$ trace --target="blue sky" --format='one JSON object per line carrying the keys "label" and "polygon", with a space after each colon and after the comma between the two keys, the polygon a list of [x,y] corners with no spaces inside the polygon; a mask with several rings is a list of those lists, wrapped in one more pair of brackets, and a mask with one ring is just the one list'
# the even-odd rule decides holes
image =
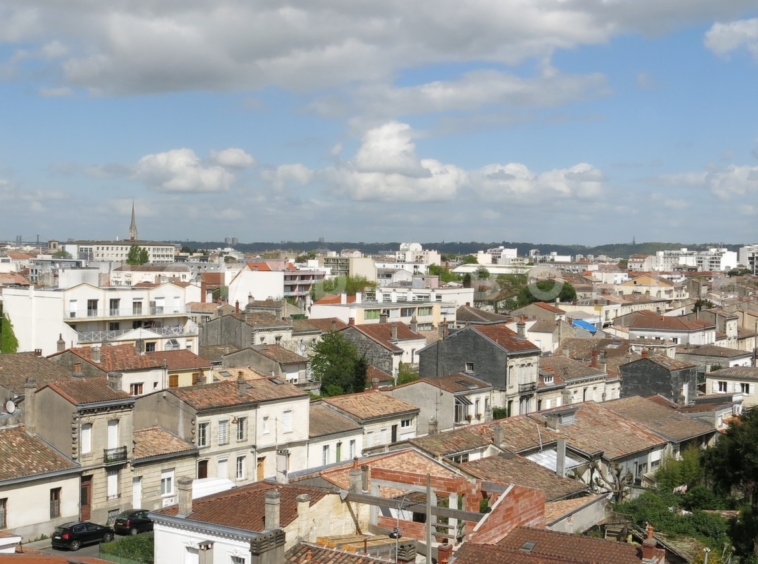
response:
{"label": "blue sky", "polygon": [[397,1],[147,0],[108,3],[70,0],[64,8],[48,0],[7,0],[0,11],[0,239],[125,237],[134,200],[142,238],[216,240],[232,235],[242,240],[499,240],[593,244],[631,241],[754,242],[758,207],[758,10],[753,0],[536,0],[403,2]]}

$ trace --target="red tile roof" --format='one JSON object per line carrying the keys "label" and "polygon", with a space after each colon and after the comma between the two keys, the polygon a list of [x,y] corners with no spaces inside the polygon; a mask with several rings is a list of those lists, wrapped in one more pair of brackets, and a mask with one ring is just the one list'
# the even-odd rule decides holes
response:
{"label": "red tile roof", "polygon": [[518,336],[518,334],[504,325],[479,325],[466,327],[461,331],[471,330],[475,331],[492,341],[507,351],[512,352],[541,351],[538,347],[526,339]]}
{"label": "red tile roof", "polygon": [[[341,304],[341,295],[337,294],[335,295],[327,295],[314,302],[314,304],[322,305],[335,304]],[[346,303],[356,303],[356,296],[346,296]]]}
{"label": "red tile roof", "polygon": [[423,378],[398,387],[411,386],[419,382],[423,382],[450,393],[454,393],[472,391],[481,391],[492,387],[491,384],[464,373],[459,373],[437,377],[431,377]]}
{"label": "red tile roof", "polygon": [[674,316],[663,316],[654,312],[646,311],[640,311],[629,323],[629,328],[634,329],[643,329],[673,331],[688,331],[686,332],[701,331],[715,326],[700,320],[689,320]]}
{"label": "red tile roof", "polygon": [[29,435],[20,427],[0,429],[0,481],[75,468],[77,464],[65,457],[38,439]]}
{"label": "red tile roof", "polygon": [[83,360],[97,367],[106,372],[117,371],[134,371],[160,367],[162,362],[147,354],[141,355],[137,352],[134,346],[130,344],[100,346],[100,362],[95,362],[92,358],[94,347],[87,347],[71,348],[66,351],[59,352],[49,356],[48,358],[52,358],[69,352],[79,357]]}
{"label": "red tile roof", "polygon": [[[328,495],[335,495],[326,490],[292,484],[271,484],[262,482],[251,484],[193,500],[191,514],[186,517],[195,521],[253,531],[262,531],[265,527],[265,494],[272,489],[280,492],[280,525],[285,528],[297,518],[297,496],[307,493],[311,499],[310,503],[311,507]],[[155,512],[163,515],[176,516],[179,510],[176,505]]]}
{"label": "red tile roof", "polygon": [[352,431],[360,431],[361,427],[351,419],[326,406],[320,402],[310,404],[309,438],[312,438]]}
{"label": "red tile roof", "polygon": [[320,319],[312,319],[302,320],[307,322],[307,324],[314,326],[322,332],[329,332],[333,330],[333,323],[334,325],[334,330],[338,331],[348,326],[338,318],[322,318]]}
{"label": "red tile roof", "polygon": [[133,431],[134,453],[135,461],[156,456],[181,453],[189,453],[197,450],[194,445],[183,440],[163,428],[157,426]]}
{"label": "red tile roof", "polygon": [[145,353],[145,356],[152,358],[161,367],[165,361],[168,371],[182,370],[205,369],[209,369],[211,366],[210,362],[188,350],[183,349],[172,351],[157,351]]}
{"label": "red tile roof", "polygon": [[307,393],[288,383],[276,384],[275,379],[261,378],[246,381],[243,393],[238,392],[238,380],[233,380],[182,388],[170,388],[168,391],[198,410],[202,410],[226,407],[231,407],[286,398],[297,398],[308,397]]}
{"label": "red tile roof", "polygon": [[375,557],[364,554],[332,549],[301,542],[290,549],[285,555],[284,564],[377,564],[375,563],[387,564],[387,559],[382,557]]}
{"label": "red tile roof", "polygon": [[252,349],[267,358],[281,364],[307,363],[308,359],[277,344],[254,345]]}
{"label": "red tile roof", "polygon": [[92,377],[90,378],[77,378],[69,380],[60,380],[50,383],[38,391],[39,393],[46,388],[49,388],[57,393],[74,405],[83,405],[102,402],[118,400],[134,400],[128,393],[121,391],[117,391],[110,387],[106,378],[102,377]]}
{"label": "red tile roof", "polygon": [[70,378],[72,374],[70,370],[41,356],[37,356],[32,351],[23,353],[9,353],[0,355],[0,386],[17,394],[23,395],[27,378],[33,378],[36,382],[38,388],[51,381]]}
{"label": "red tile roof", "polygon": [[564,314],[567,313],[563,310],[550,304],[543,302],[534,302],[533,305],[537,306],[547,311],[557,314]]}
{"label": "red tile roof", "polygon": [[419,408],[409,403],[375,390],[325,398],[324,402],[360,420],[366,420],[408,413],[419,413]]}

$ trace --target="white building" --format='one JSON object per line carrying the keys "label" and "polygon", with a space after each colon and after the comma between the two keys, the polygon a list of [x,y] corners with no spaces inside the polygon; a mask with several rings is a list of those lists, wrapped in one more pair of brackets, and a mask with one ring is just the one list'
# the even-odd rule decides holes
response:
{"label": "white building", "polygon": [[290,298],[294,299],[300,307],[308,307],[311,302],[311,289],[326,277],[323,271],[299,270],[290,264],[280,265],[272,261],[268,262],[247,263],[228,284],[228,303],[233,304],[238,303],[247,304],[250,296],[255,300],[278,300]]}
{"label": "white building", "polygon": [[74,241],[61,243],[61,247],[75,259],[90,261],[103,261],[126,262],[131,246],[136,245],[148,251],[148,262],[152,264],[168,264],[174,262],[176,247],[172,244],[148,241],[130,240],[117,240],[115,241]]}
{"label": "white building", "polygon": [[751,270],[755,273],[758,266],[756,264],[756,257],[758,257],[758,244],[754,244],[739,248],[738,259],[739,264]]}
{"label": "white building", "polygon": [[110,279],[111,285],[118,286],[129,286],[146,283],[154,284],[172,281],[179,282],[189,282],[192,280],[190,267],[182,264],[172,264],[170,265],[142,265],[138,266],[124,265],[117,268],[110,273]]}
{"label": "white building", "polygon": [[433,264],[439,266],[441,265],[441,257],[438,251],[434,250],[424,250],[421,244],[417,243],[401,243],[399,249],[395,254],[395,258],[398,263],[423,263],[428,265]]}

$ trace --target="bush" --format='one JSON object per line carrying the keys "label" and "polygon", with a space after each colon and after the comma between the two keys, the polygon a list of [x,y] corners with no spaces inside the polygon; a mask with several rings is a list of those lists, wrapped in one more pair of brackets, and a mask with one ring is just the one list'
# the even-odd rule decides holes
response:
{"label": "bush", "polygon": [[685,508],[691,511],[707,509],[711,510],[726,509],[724,501],[717,497],[712,490],[704,486],[695,486],[687,492],[683,499],[683,504]]}
{"label": "bush", "polygon": [[100,546],[100,554],[125,558],[148,564],[153,564],[154,560],[154,534],[152,532],[128,537],[121,540],[108,543],[102,543]]}

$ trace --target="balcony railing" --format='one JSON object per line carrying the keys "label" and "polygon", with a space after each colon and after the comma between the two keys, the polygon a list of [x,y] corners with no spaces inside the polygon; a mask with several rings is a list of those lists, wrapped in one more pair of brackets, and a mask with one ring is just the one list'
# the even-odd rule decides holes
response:
{"label": "balcony railing", "polygon": [[[117,340],[124,335],[135,330],[131,329],[103,331],[77,332],[79,343],[88,343],[110,341]],[[196,324],[192,323],[187,323],[186,325],[144,328],[145,331],[149,331],[160,336],[198,336],[198,328]]]}
{"label": "balcony railing", "polygon": [[519,393],[532,392],[536,390],[537,386],[536,382],[532,382],[528,383],[523,383],[519,384],[518,389],[519,389]]}
{"label": "balcony railing", "polygon": [[87,318],[96,318],[100,317],[104,318],[111,317],[141,317],[163,315],[163,316],[180,315],[185,315],[191,313],[191,309],[183,305],[178,306],[130,307],[123,308],[93,309],[88,309],[86,311],[70,311],[66,314],[68,319]]}
{"label": "balcony railing", "polygon": [[107,449],[104,449],[104,463],[107,464],[115,463],[119,463],[127,461],[127,446],[122,446],[124,447],[119,447]]}

